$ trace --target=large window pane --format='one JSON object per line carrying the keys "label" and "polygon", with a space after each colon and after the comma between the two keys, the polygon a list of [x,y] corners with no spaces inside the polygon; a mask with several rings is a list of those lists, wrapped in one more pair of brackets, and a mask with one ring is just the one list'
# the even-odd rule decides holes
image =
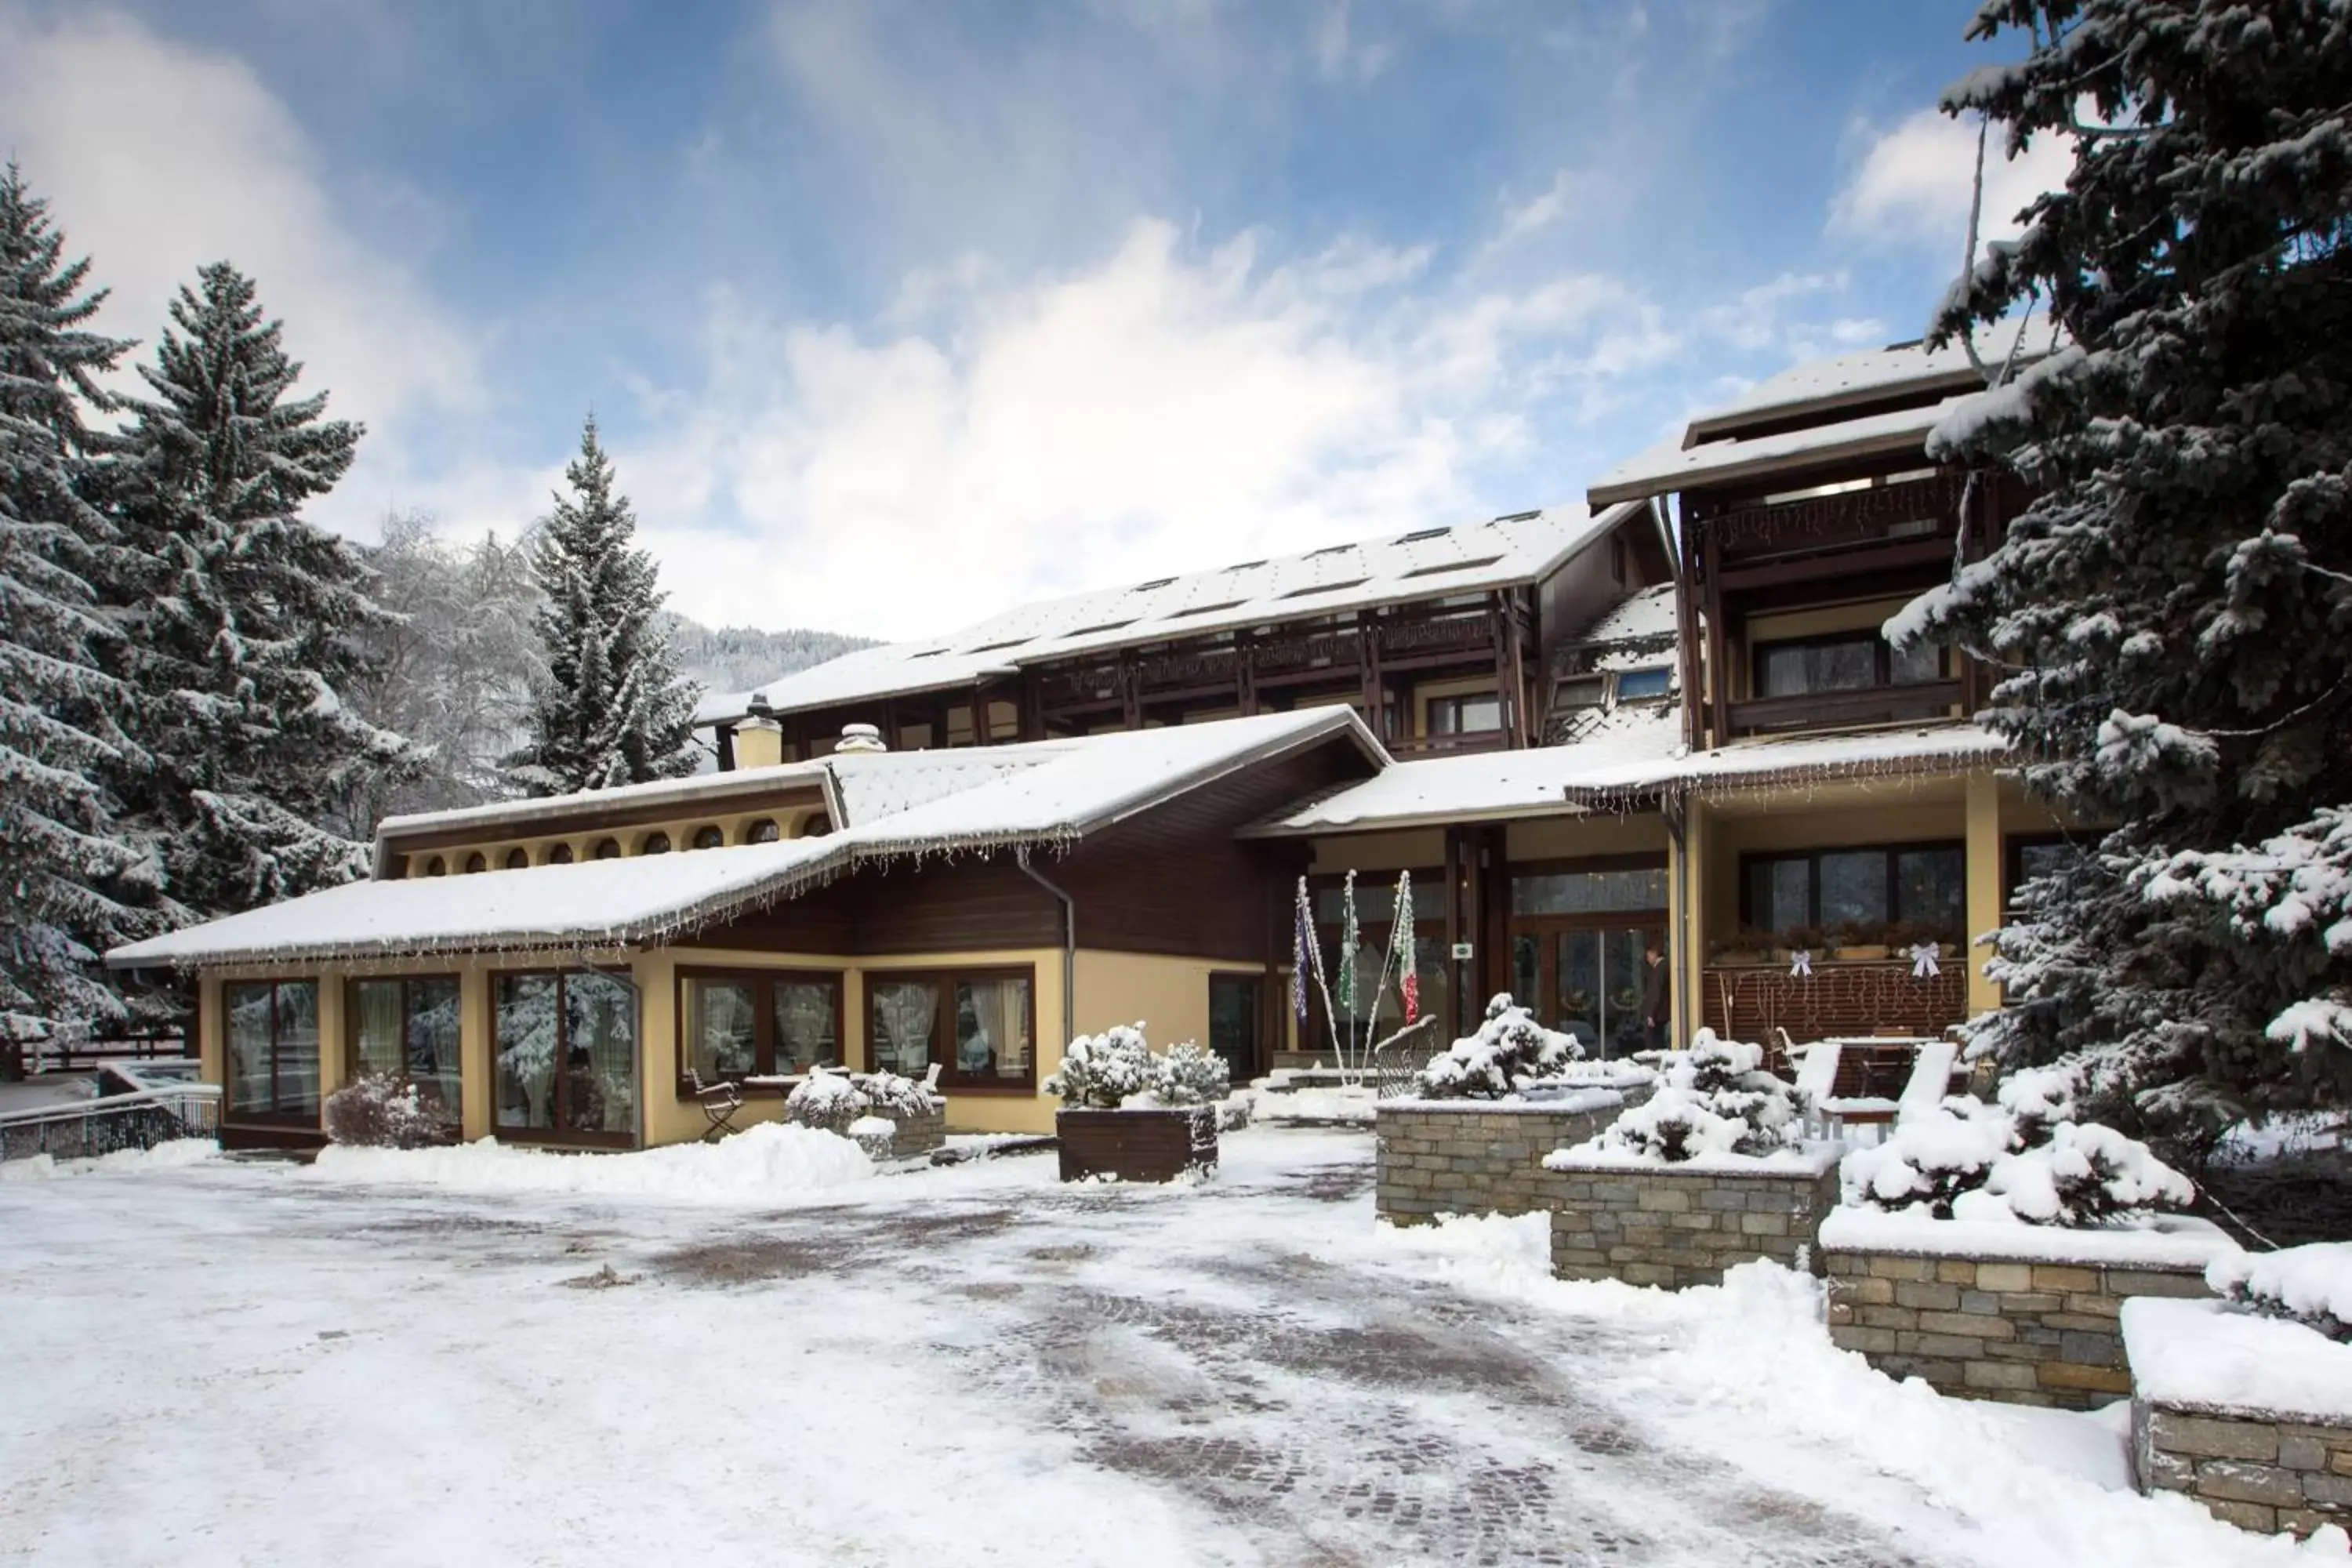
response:
{"label": "large window pane", "polygon": [[834,983],[778,980],[773,986],[773,1021],[776,1071],[782,1073],[804,1073],[819,1066],[840,1065],[841,1058],[837,1031],[837,987]]}
{"label": "large window pane", "polygon": [[1896,859],[1898,919],[1906,922],[1922,922],[1958,935],[1966,925],[1964,851],[1957,847],[1899,851]]}
{"label": "large window pane", "polygon": [[320,1107],[320,1053],[318,986],[315,982],[279,982],[276,990],[275,1033],[272,1054],[276,1083],[276,1109],[283,1113],[315,1114]]}
{"label": "large window pane", "polygon": [[1811,925],[1811,862],[1803,858],[1752,860],[1749,867],[1749,902],[1754,926],[1767,932],[1785,931]]}
{"label": "large window pane", "polygon": [[506,1128],[550,1130],[556,1126],[555,1084],[560,1037],[560,986],[552,974],[499,975],[496,987],[494,1048],[497,1092],[496,1124]]}
{"label": "large window pane", "polygon": [[459,983],[454,978],[413,980],[406,984],[405,1019],[407,1072],[423,1102],[438,1110],[447,1121],[458,1121],[462,1103],[459,1048]]}
{"label": "large window pane", "polygon": [[1663,867],[1599,871],[1538,874],[1515,877],[1512,881],[1512,911],[1518,915],[1574,914],[1665,908],[1667,897],[1666,878]]}
{"label": "large window pane", "polygon": [[956,984],[956,1022],[953,1071],[963,1079],[1025,1079],[1032,1068],[1033,1032],[1030,984],[1024,977],[960,981]]}
{"label": "large window pane", "polygon": [[1884,926],[1889,915],[1886,907],[1886,856],[1883,849],[1850,852],[1826,852],[1819,856],[1821,922],[1825,928],[1853,922],[1869,926]]}
{"label": "large window pane", "polygon": [[1923,639],[1892,650],[1890,658],[1891,679],[1895,685],[1933,682],[1943,679],[1943,649],[1940,645]]}
{"label": "large window pane", "polygon": [[397,980],[357,982],[352,987],[353,1022],[352,1069],[355,1075],[397,1076],[404,1071],[407,1051],[402,982]]}
{"label": "large window pane", "polygon": [[1758,649],[1757,674],[1759,697],[1769,698],[1868,688],[1877,684],[1877,638],[1864,637],[1850,640],[1824,643],[1765,645]]}
{"label": "large window pane", "polygon": [[632,1133],[635,1124],[636,997],[634,986],[620,978],[596,972],[564,975],[566,1041],[565,1068],[562,1081],[562,1125],[569,1131]]}
{"label": "large window pane", "polygon": [[707,1083],[742,1078],[756,1070],[756,1020],[754,986],[751,982],[690,977],[685,983],[688,1031],[688,1067]]}
{"label": "large window pane", "polygon": [[940,1005],[939,986],[932,982],[915,980],[877,980],[871,983],[872,1012],[871,1067],[919,1079],[928,1071],[931,1040]]}
{"label": "large window pane", "polygon": [[267,984],[236,984],[225,985],[223,1002],[226,1024],[228,1097],[232,1111],[268,1111],[274,1109],[271,1064],[273,987]]}
{"label": "large window pane", "polygon": [[1255,975],[1213,975],[1210,981],[1210,1048],[1227,1062],[1232,1083],[1238,1085],[1247,1081],[1255,1071],[1260,1019],[1261,980]]}

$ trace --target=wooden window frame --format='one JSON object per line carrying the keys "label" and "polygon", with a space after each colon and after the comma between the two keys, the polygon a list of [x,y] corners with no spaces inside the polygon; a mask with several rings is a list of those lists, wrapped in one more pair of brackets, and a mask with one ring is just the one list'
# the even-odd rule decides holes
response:
{"label": "wooden window frame", "polygon": [[[1866,627],[1848,631],[1753,641],[1749,646],[1748,692],[1751,700],[1774,702],[1817,697],[1834,697],[1856,691],[1902,691],[1951,679],[1944,670],[1947,652],[1938,647],[1938,674],[1933,680],[1897,682],[1893,678],[1894,647],[1881,632]],[[1873,681],[1864,687],[1843,687],[1768,695],[1764,689],[1764,662],[1768,652],[1845,647],[1866,642],[1874,647]]]}
{"label": "wooden window frame", "polygon": [[692,1019],[688,1004],[688,981],[749,983],[754,991],[754,1065],[750,1077],[777,1076],[772,988],[776,982],[827,984],[832,992],[834,1028],[841,1066],[848,1065],[850,1043],[845,1035],[845,973],[837,970],[774,969],[754,967],[681,965],[675,971],[673,1016],[676,1026],[677,1096],[682,1101],[695,1099],[695,1089],[688,1076],[691,1058]]}
{"label": "wooden window frame", "polygon": [[[870,969],[863,972],[864,1030],[860,1053],[872,1070],[877,986],[880,984],[925,981],[938,985],[941,999],[935,1012],[926,1063],[940,1068],[937,1088],[943,1091],[980,1095],[1035,1096],[1038,1080],[1038,991],[1034,964],[980,964],[971,965]],[[1026,1068],[1023,1078],[969,1078],[958,1071],[953,1062],[954,987],[959,983],[1020,979],[1030,987],[1032,1037]]]}
{"label": "wooden window frame", "polygon": [[1885,860],[1886,924],[1900,923],[1898,861],[1902,854],[1924,851],[1951,851],[1961,855],[1963,897],[1966,889],[1966,843],[1964,838],[1938,838],[1882,843],[1824,846],[1788,850],[1743,851],[1738,859],[1738,920],[1743,930],[1756,927],[1751,868],[1758,862],[1803,860],[1809,863],[1808,912],[1805,926],[1822,930],[1821,858],[1826,855],[1879,853]]}
{"label": "wooden window frame", "polygon": [[344,1083],[356,1082],[362,1075],[359,1056],[360,1010],[357,993],[362,984],[394,984],[400,985],[401,1043],[402,1070],[395,1076],[408,1082],[409,1018],[408,987],[413,984],[436,982],[459,987],[458,1073],[460,1088],[460,1104],[443,1107],[449,1113],[442,1119],[448,1125],[461,1124],[464,1071],[463,1019],[463,991],[460,974],[453,971],[445,973],[359,975],[345,976],[343,994],[344,1026],[341,1065]]}
{"label": "wooden window frame", "polygon": [[[1424,699],[1423,720],[1426,737],[1501,734],[1507,730],[1507,711],[1503,694],[1497,689],[1433,695]],[[1471,730],[1459,727],[1461,706],[1469,702],[1491,702],[1496,707],[1496,721],[1492,727]],[[1440,709],[1451,709],[1457,727],[1451,729],[1441,728],[1436,721]]]}
{"label": "wooden window frame", "polygon": [[[320,1078],[320,1107],[309,1111],[278,1110],[278,991],[289,984],[310,984],[313,989],[316,1007],[323,1026],[323,987],[319,977],[299,975],[259,979],[223,980],[220,1005],[220,1025],[222,1032],[223,1095],[222,1112],[224,1121],[238,1125],[313,1128],[320,1125],[325,1096],[323,1079],[327,1045],[321,1026],[315,1048]],[[233,1026],[229,992],[239,986],[267,986],[270,991],[270,1110],[239,1109],[235,1105]]]}
{"label": "wooden window frame", "polygon": [[637,999],[633,1062],[636,1127],[627,1131],[584,1131],[562,1128],[512,1127],[501,1124],[499,1118],[499,985],[508,979],[551,978],[558,984],[556,1012],[559,1032],[555,1079],[560,1097],[564,1062],[570,1052],[568,984],[583,971],[538,967],[493,970],[489,975],[488,1082],[490,1133],[500,1142],[588,1148],[634,1149],[639,1145],[645,1121],[645,1014],[643,992],[628,971],[589,965],[593,973],[624,982]]}

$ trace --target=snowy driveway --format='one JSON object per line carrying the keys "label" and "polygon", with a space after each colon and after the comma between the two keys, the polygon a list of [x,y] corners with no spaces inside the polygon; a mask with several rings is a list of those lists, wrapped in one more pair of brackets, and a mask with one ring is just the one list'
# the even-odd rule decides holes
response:
{"label": "snowy driveway", "polygon": [[2294,1555],[2212,1523],[2184,1502],[2117,1494],[2077,1472],[2114,1468],[2113,1443],[2086,1418],[2020,1416],[1895,1387],[1826,1348],[1807,1283],[1759,1268],[1729,1289],[1673,1297],[1546,1279],[1539,1219],[1386,1234],[1372,1223],[1366,1135],[1258,1130],[1230,1139],[1222,1177],[1192,1191],[1055,1185],[1050,1157],[1012,1158],[788,1194],[791,1207],[362,1185],[321,1172],[224,1163],[0,1185],[0,1292],[8,1338],[0,1398],[0,1563],[1707,1564],[2256,1563]]}

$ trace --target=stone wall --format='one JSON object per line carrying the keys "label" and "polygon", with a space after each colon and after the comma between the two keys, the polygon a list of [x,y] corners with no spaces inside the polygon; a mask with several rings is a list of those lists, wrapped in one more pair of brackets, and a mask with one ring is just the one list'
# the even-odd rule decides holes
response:
{"label": "stone wall", "polygon": [[2132,1393],[2118,1320],[2122,1300],[2128,1296],[2196,1297],[2208,1294],[2201,1266],[2009,1261],[1969,1256],[1922,1256],[1877,1251],[1828,1250],[1831,1337],[1839,1347],[1863,1352],[1874,1367],[1895,1378],[1918,1376],[1946,1394],[2071,1409],[2094,1408]]}
{"label": "stone wall", "polygon": [[1556,1276],[1578,1279],[1612,1279],[1674,1289],[1720,1282],[1726,1268],[1761,1258],[1819,1272],[1821,1260],[1813,1241],[1821,1220],[1838,1201],[1836,1164],[1824,1154],[1812,1168],[1796,1171],[1618,1165],[1549,1172],[1558,1185],[1551,1223],[1551,1260]]}
{"label": "stone wall", "polygon": [[1463,1100],[1388,1100],[1376,1106],[1377,1163],[1376,1208],[1380,1215],[1396,1224],[1424,1223],[1442,1214],[1523,1214],[1555,1207],[1560,1179],[1542,1168],[1541,1160],[1556,1149],[1583,1142],[1608,1126],[1622,1107],[1616,1103],[1571,1110],[1505,1101]]}
{"label": "stone wall", "polygon": [[909,1158],[925,1156],[943,1147],[946,1132],[946,1102],[935,1096],[928,1111],[903,1114],[892,1110],[877,1108],[868,1113],[892,1121],[896,1127],[891,1150],[894,1158]]}
{"label": "stone wall", "polygon": [[2192,1495],[2219,1519],[2249,1530],[2307,1534],[2325,1522],[2352,1527],[2352,1428],[2269,1418],[2261,1415],[2185,1410],[2136,1397],[2132,1410],[2133,1467],[2142,1490],[2167,1489]]}

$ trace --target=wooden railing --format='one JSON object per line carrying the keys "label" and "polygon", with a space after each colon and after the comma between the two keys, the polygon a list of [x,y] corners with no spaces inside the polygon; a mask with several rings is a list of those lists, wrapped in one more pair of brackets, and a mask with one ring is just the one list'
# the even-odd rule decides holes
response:
{"label": "wooden railing", "polygon": [[1799,729],[1841,727],[1881,721],[1939,719],[1949,716],[1961,701],[1961,684],[1957,679],[1802,694],[1731,703],[1729,710],[1729,729],[1735,737]]}
{"label": "wooden railing", "polygon": [[1384,743],[1393,757],[1466,754],[1507,749],[1510,743],[1509,732],[1500,729],[1461,733],[1402,737],[1387,740]]}
{"label": "wooden railing", "polygon": [[1941,961],[1939,975],[1917,978],[1909,961],[1814,961],[1811,976],[1793,975],[1786,963],[1706,965],[1701,976],[1702,1021],[1725,1037],[1749,1042],[1771,1042],[1782,1029],[1798,1044],[1826,1038],[1894,1033],[1917,1037],[1933,1037],[1966,1018],[1966,960],[1957,955]]}

